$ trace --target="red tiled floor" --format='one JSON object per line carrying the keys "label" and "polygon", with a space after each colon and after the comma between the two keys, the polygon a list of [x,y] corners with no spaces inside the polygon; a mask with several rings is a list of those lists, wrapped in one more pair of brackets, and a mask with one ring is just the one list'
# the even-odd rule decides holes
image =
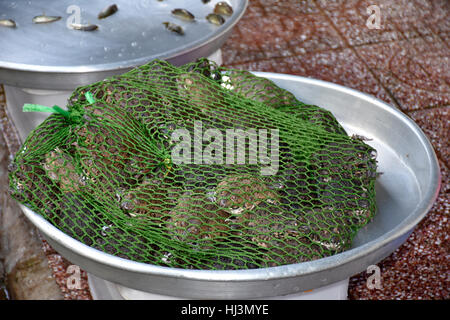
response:
{"label": "red tiled floor", "polygon": [[264,16],[256,19],[247,17],[242,19],[222,48],[223,56],[223,60],[225,65],[242,63],[270,58],[276,58],[286,56],[292,56],[293,52],[287,43],[287,39],[290,39],[293,35],[293,31],[287,29],[281,21],[281,16],[277,15],[270,19]]}
{"label": "red tiled floor", "polygon": [[440,40],[440,38],[436,36],[426,36],[419,38],[411,39],[409,40],[415,53],[414,58],[413,58],[424,71],[427,75],[426,82],[436,90],[450,92],[450,51],[444,42]]}
{"label": "red tiled floor", "polygon": [[450,144],[449,140],[450,126],[450,106],[426,110],[421,110],[408,113],[412,119],[417,123],[428,137],[439,157],[445,161],[448,167],[450,164]]}
{"label": "red tiled floor", "polygon": [[285,16],[289,16],[304,13],[318,13],[319,11],[318,7],[314,3],[310,1],[286,0],[281,1],[277,0],[251,0],[250,3],[254,2],[258,2],[263,9],[267,15],[277,14]]}
{"label": "red tiled floor", "polygon": [[288,56],[292,56],[293,52],[287,42],[295,35],[295,30],[288,29],[283,22],[283,17],[280,15],[274,15],[270,17],[265,16],[258,19],[248,18],[243,19],[239,24],[239,28],[241,37],[240,39],[241,43],[249,44],[250,48],[257,46],[262,53],[265,59],[270,58],[275,58]]}
{"label": "red tiled floor", "polygon": [[238,23],[238,28],[240,32],[240,42],[248,45],[252,45],[254,44],[258,45],[274,38],[281,38],[285,40],[290,39],[293,35],[293,31],[286,28],[282,22],[282,16],[278,15],[274,15],[270,17],[263,16],[257,19],[245,17]]}
{"label": "red tiled floor", "polygon": [[[351,45],[357,45],[375,43],[386,41],[400,40],[404,38],[411,38],[433,34],[441,36],[449,32],[450,28],[450,22],[447,15],[450,6],[450,2],[446,0],[354,0],[350,1],[346,0],[319,0],[320,5],[333,21],[338,29],[342,32]],[[375,5],[379,6],[382,25],[382,29],[378,31],[374,30],[369,30],[365,25],[371,13],[367,8],[371,5]]]}
{"label": "red tiled floor", "polygon": [[[450,36],[450,18],[449,20],[448,18],[441,22],[442,23],[430,25],[430,29],[432,29],[434,33],[440,37],[444,40],[447,39],[446,43],[449,44],[448,40]],[[450,9],[446,11],[448,12]]]}
{"label": "red tiled floor", "polygon": [[421,108],[433,106],[441,106],[450,104],[450,87],[446,80],[449,67],[449,54],[445,45],[438,38],[434,37],[435,42],[429,43],[421,38],[405,41],[394,42],[363,46],[355,49],[358,54],[369,66],[380,80],[383,86],[390,91],[403,110],[415,110]]}
{"label": "red tiled floor", "polygon": [[296,15],[288,16],[278,13],[256,17],[252,16],[245,16],[239,23],[229,39],[222,48],[224,55],[224,64],[236,64],[265,59],[284,57],[311,52],[340,48],[345,47],[345,42],[336,31],[327,17],[321,13],[306,14],[294,7],[291,12]]}
{"label": "red tiled floor", "polygon": [[288,30],[292,32],[292,36],[287,40],[289,45],[295,54],[302,54],[308,52],[322,51],[325,50],[341,48],[345,47],[345,43],[343,39],[333,27],[331,23],[327,17],[321,14],[316,14],[312,15],[299,15],[283,19],[283,22]]}
{"label": "red tiled floor", "polygon": [[327,12],[331,14],[338,15],[347,10],[349,10],[355,7],[360,1],[361,0],[316,0],[317,5]]}
{"label": "red tiled floor", "polygon": [[437,35],[450,30],[450,23],[447,14],[449,8],[450,2],[446,0],[415,0],[411,1],[408,1],[398,8],[401,9],[391,13],[389,17],[403,34],[405,38],[412,38],[420,36],[435,34]]}
{"label": "red tiled floor", "polygon": [[343,49],[339,50],[327,51],[302,55],[298,57],[304,68],[302,75],[331,82],[339,84],[370,94],[391,104],[394,104],[388,93],[378,82],[365,65],[356,55],[351,49]]}
{"label": "red tiled floor", "polygon": [[[384,11],[382,1],[349,1],[345,0],[333,1],[321,0],[319,3],[324,12],[328,15],[331,20],[350,46],[357,46],[366,44],[370,44],[389,41],[393,41],[402,39],[402,35],[391,19],[383,14]],[[380,5],[380,29],[370,29],[366,24],[371,14],[367,12],[367,8],[374,4]],[[391,9],[394,6],[393,3],[389,3]]]}
{"label": "red tiled floor", "polygon": [[440,37],[445,44],[450,48],[450,31],[447,33],[442,33],[440,36]]}

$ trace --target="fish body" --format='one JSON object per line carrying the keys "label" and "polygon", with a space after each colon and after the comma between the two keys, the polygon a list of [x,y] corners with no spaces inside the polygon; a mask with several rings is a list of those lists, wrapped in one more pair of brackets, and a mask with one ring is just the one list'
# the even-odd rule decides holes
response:
{"label": "fish body", "polygon": [[16,28],[16,24],[14,20],[10,19],[1,19],[0,22],[0,26],[12,28]]}
{"label": "fish body", "polygon": [[178,18],[190,22],[195,21],[195,16],[190,12],[185,9],[175,8],[177,9],[173,9],[171,13]]}
{"label": "fish body", "polygon": [[58,148],[45,155],[45,162],[42,166],[46,172],[47,176],[58,184],[62,191],[67,191],[74,192],[79,190],[86,185],[85,179],[76,169],[74,164],[75,162],[73,158],[69,154],[65,153]]}
{"label": "fish body", "polygon": [[277,201],[277,197],[276,193],[269,189],[264,182],[253,176],[248,174],[242,175],[231,175],[223,179],[218,185],[215,191],[215,197],[218,205],[230,213],[238,215],[246,211],[251,210],[257,206],[263,201],[267,200],[270,203],[274,203]]}
{"label": "fish body", "polygon": [[213,241],[217,241],[226,236],[229,231],[229,227],[226,222],[226,218],[230,215],[222,210],[213,203],[209,201],[201,195],[187,192],[180,197],[177,204],[169,214],[170,218],[167,222],[167,227],[171,235],[176,239],[188,242],[195,242],[199,241],[205,244],[205,240]]}
{"label": "fish body", "polygon": [[219,26],[224,24],[225,23],[225,19],[221,16],[217,14],[213,13],[206,15],[206,19],[211,23]]}
{"label": "fish body", "polygon": [[184,35],[184,31],[182,27],[173,23],[169,22],[163,22],[167,30],[171,31],[180,35]]}
{"label": "fish body", "polygon": [[55,22],[61,19],[61,16],[52,16],[41,15],[33,17],[32,22],[36,24],[40,24],[49,23]]}
{"label": "fish body", "polygon": [[233,10],[231,6],[227,3],[222,1],[222,2],[217,3],[214,9],[214,13],[217,14],[223,15],[230,16],[233,14]]}

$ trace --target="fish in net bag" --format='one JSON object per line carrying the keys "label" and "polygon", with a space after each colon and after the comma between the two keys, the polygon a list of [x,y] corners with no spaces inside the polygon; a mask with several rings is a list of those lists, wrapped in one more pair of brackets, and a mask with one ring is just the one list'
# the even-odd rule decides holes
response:
{"label": "fish in net bag", "polygon": [[372,219],[375,213],[376,151],[360,139],[350,137],[330,112],[317,106],[303,103],[292,94],[269,80],[244,71],[219,67],[205,58],[176,68],[165,61],[156,60],[125,73],[75,90],[69,99],[66,110],[55,106],[50,116],[29,135],[9,167],[10,192],[15,199],[43,217],[60,230],[87,245],[110,254],[135,261],[163,266],[188,269],[231,270],[271,267],[320,259],[349,249],[356,233]]}

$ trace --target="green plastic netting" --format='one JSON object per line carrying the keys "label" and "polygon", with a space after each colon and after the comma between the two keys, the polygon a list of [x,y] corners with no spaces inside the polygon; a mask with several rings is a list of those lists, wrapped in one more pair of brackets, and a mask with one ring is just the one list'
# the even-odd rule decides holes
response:
{"label": "green plastic netting", "polygon": [[[376,164],[375,150],[359,139],[349,137],[331,113],[316,106],[302,103],[289,92],[278,87],[271,81],[248,72],[220,67],[204,58],[178,68],[158,59],[121,75],[75,90],[69,100],[67,112],[58,112],[51,115],[29,135],[10,166],[10,189],[13,197],[49,221],[65,233],[87,245],[126,259],[164,266],[195,269],[244,269],[276,266],[313,260],[341,252],[349,248],[357,231],[371,220],[376,210],[375,195]],[[249,134],[239,142],[239,136],[229,142],[225,138],[227,130]],[[275,163],[277,169],[270,174],[262,172]],[[176,132],[192,140],[174,140]],[[175,148],[185,162],[174,161]],[[188,156],[196,152],[203,157],[198,161]],[[225,147],[236,146],[236,157]],[[225,154],[233,156],[231,161],[223,160]],[[270,157],[274,153],[278,155],[278,161]],[[200,148],[194,141],[202,141]],[[253,139],[261,132],[266,134]]]}

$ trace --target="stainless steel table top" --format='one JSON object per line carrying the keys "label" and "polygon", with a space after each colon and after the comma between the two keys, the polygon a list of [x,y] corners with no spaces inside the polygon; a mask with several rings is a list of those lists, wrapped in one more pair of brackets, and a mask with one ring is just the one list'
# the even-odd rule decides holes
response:
{"label": "stainless steel table top", "polygon": [[[0,83],[22,87],[59,90],[70,89],[101,80],[111,75],[123,72],[157,58],[167,60],[175,64],[182,64],[203,56],[208,56],[221,47],[234,26],[244,13],[248,0],[227,0],[232,6],[234,10],[232,17],[226,17],[226,22],[221,26],[212,25],[205,18],[213,9],[218,0],[213,0],[206,4],[199,0],[163,0],[137,0],[133,1],[117,0],[82,1],[64,0],[18,0],[14,1],[0,1],[0,19],[12,19],[18,24],[16,28],[0,27]],[[66,24],[76,16],[78,7],[82,24],[90,23],[99,25],[98,30],[90,32],[69,29]],[[173,8],[184,8],[195,14],[196,22],[185,22],[170,14]],[[48,16],[62,16],[61,20],[46,24],[33,24],[32,17],[44,14]],[[113,3],[117,4],[119,10],[108,18],[100,20],[96,17],[100,11]],[[184,28],[185,34],[180,36],[165,29],[164,21],[176,23]]]}

